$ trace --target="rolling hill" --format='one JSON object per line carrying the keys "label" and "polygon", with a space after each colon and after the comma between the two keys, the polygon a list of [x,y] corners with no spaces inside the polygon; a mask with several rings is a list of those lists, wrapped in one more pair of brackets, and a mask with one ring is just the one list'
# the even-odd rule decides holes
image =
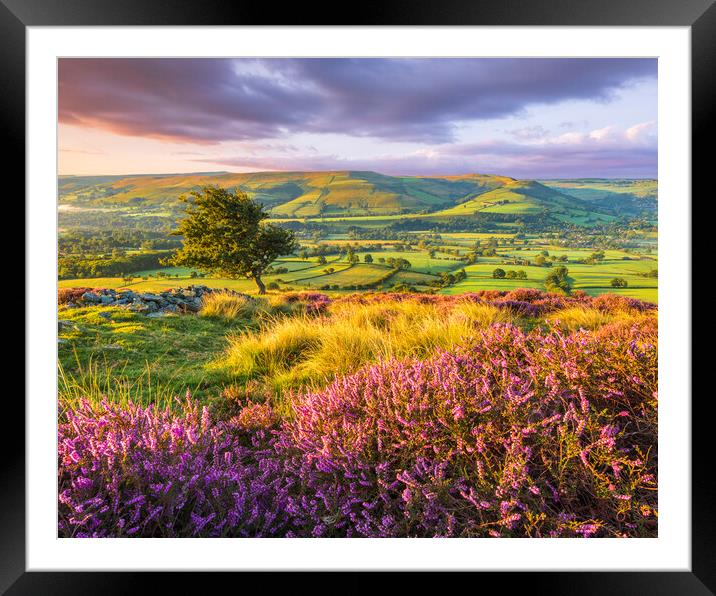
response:
{"label": "rolling hill", "polygon": [[439,216],[464,216],[478,213],[537,214],[546,211],[560,219],[577,223],[604,221],[620,213],[620,199],[628,212],[656,206],[656,181],[563,180],[539,182],[492,175],[474,174],[455,176],[390,176],[368,171],[330,171],[326,172],[267,172],[245,173],[215,172],[121,176],[61,176],[58,180],[59,202],[63,209],[103,210],[107,209],[169,215],[182,209],[178,197],[207,184],[214,184],[231,189],[240,189],[263,203],[275,217],[284,219],[301,218],[414,215]]}
{"label": "rolling hill", "polygon": [[540,180],[542,184],[586,202],[592,206],[608,212],[630,215],[639,215],[648,214],[655,215],[658,201],[658,185],[656,180],[642,179],[574,179],[570,180]]}
{"label": "rolling hill", "polygon": [[504,177],[481,175],[446,177],[394,177],[371,172],[336,171],[332,172],[266,172],[239,174],[225,172],[170,175],[59,177],[59,202],[90,207],[145,207],[174,206],[179,196],[209,183],[232,189],[240,189],[265,204],[278,217],[307,217],[361,215],[386,215],[436,211],[453,205],[466,198],[498,188],[512,179]]}
{"label": "rolling hill", "polygon": [[596,206],[589,205],[581,200],[535,181],[510,180],[503,185],[487,192],[481,193],[462,203],[432,215],[437,216],[466,216],[478,213],[494,213],[534,215],[547,212],[553,217],[569,223],[584,224],[610,220],[613,218]]}

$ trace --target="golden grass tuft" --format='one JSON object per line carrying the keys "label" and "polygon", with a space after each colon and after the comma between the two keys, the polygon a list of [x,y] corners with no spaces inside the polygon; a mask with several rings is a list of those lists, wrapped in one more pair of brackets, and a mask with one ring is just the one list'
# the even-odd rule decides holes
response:
{"label": "golden grass tuft", "polygon": [[596,308],[580,306],[563,309],[550,314],[546,319],[564,331],[571,332],[581,329],[593,331],[618,323],[634,323],[649,319],[656,319],[656,311],[641,313],[622,311],[605,312]]}
{"label": "golden grass tuft", "polygon": [[472,339],[479,330],[496,323],[507,323],[513,320],[509,312],[486,304],[460,303],[451,308],[433,304],[423,304],[411,301],[393,302],[386,301],[366,304],[338,302],[330,306],[328,315],[319,318],[300,315],[265,321],[260,330],[231,336],[226,354],[215,365],[243,378],[260,378],[272,382],[277,392],[290,388],[324,385],[338,375],[350,373],[365,364],[391,358],[424,358],[440,349],[448,349]]}
{"label": "golden grass tuft", "polygon": [[266,310],[267,306],[267,301],[229,292],[213,292],[202,297],[202,306],[199,312],[200,316],[230,320],[235,319],[249,319],[256,315],[259,311]]}

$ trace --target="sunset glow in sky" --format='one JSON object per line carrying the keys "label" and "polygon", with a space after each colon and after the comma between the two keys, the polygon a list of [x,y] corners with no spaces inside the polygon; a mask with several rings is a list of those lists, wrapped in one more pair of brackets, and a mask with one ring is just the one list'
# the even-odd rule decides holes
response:
{"label": "sunset glow in sky", "polygon": [[76,175],[279,170],[372,170],[386,174],[422,175],[490,173],[522,178],[587,177],[657,177],[657,61],[653,59],[439,59],[60,59],[59,67],[59,173]]}

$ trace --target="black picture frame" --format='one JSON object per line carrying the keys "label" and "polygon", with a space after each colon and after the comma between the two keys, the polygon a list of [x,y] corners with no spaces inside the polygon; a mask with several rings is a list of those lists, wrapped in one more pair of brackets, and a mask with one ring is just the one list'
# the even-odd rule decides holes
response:
{"label": "black picture frame", "polygon": [[[6,159],[18,161],[16,167],[8,165],[7,198],[24,196],[24,178],[21,174],[25,143],[25,38],[27,26],[176,25],[356,25],[671,26],[692,27],[692,194],[711,195],[710,181],[713,111],[716,101],[716,7],[713,0],[532,0],[443,0],[439,2],[387,0],[358,6],[345,17],[320,4],[294,3],[268,10],[264,3],[230,3],[213,0],[0,0],[0,126],[9,154]],[[226,580],[224,573],[25,572],[25,462],[23,434],[25,410],[16,393],[7,391],[5,397],[5,429],[0,435],[3,445],[0,482],[0,594],[131,594],[158,590],[207,593],[212,583]],[[707,412],[712,393],[706,391],[692,399],[692,563],[690,572],[574,572],[512,573],[508,579],[488,572],[471,581],[491,579],[514,591],[526,590],[540,594],[716,594],[715,490],[711,420]],[[355,572],[338,577],[310,578],[303,574],[284,574],[270,580],[270,589],[320,590],[356,593],[388,588],[396,580],[399,590],[406,592],[417,579],[424,586],[426,578],[414,575],[398,577]],[[14,427],[21,437],[7,431]]]}

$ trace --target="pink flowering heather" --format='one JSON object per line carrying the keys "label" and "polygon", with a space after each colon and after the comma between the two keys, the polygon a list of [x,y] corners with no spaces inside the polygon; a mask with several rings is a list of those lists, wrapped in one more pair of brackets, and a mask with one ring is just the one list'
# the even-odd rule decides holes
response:
{"label": "pink flowering heather", "polygon": [[332,301],[330,297],[324,294],[316,292],[291,292],[284,295],[286,302],[290,304],[301,304],[304,308],[306,313],[310,315],[319,315],[325,312]]}
{"label": "pink flowering heather", "polygon": [[287,520],[285,497],[288,487],[281,479],[280,466],[271,449],[269,436],[265,431],[243,432],[230,425],[212,423],[207,412],[187,400],[179,414],[131,405],[124,409],[105,402],[97,410],[85,402],[59,425],[59,535],[76,537],[133,536],[158,537],[193,536],[269,536],[285,533]]}
{"label": "pink flowering heather", "polygon": [[452,295],[396,293],[355,294],[336,299],[336,302],[353,302],[359,304],[365,304],[389,302],[413,302],[443,306],[447,309],[461,302],[478,302],[509,310],[516,315],[524,317],[538,317],[564,308],[578,306],[593,307],[608,312],[643,312],[656,309],[656,305],[635,299],[610,294],[592,297],[580,291],[574,291],[570,297],[530,288],[521,288],[510,291],[488,290]]}
{"label": "pink flowering heather", "polygon": [[[190,399],[176,412],[106,403],[96,408],[85,403],[62,418],[59,428],[59,535],[64,536],[176,536],[435,537],[555,537],[656,536],[657,528],[657,334],[655,318],[618,322],[594,332],[563,333],[556,329],[525,332],[511,325],[494,325],[463,347],[425,360],[384,361],[337,379],[327,388],[294,398],[294,416],[281,422],[267,404],[246,403],[238,417],[227,422],[214,421]],[[492,301],[533,304],[546,299],[542,293],[522,292],[487,296]]]}
{"label": "pink flowering heather", "polygon": [[586,332],[566,336],[556,333],[527,335],[512,326],[495,326],[476,343],[456,353],[443,353],[426,362],[384,362],[338,380],[326,390],[307,395],[296,405],[297,419],[286,428],[284,442],[296,450],[293,468],[317,499],[296,505],[295,514],[314,524],[313,535],[367,536],[576,536],[655,535],[654,518],[645,521],[642,509],[656,510],[656,346],[655,337],[638,337],[630,343],[598,340]]}

